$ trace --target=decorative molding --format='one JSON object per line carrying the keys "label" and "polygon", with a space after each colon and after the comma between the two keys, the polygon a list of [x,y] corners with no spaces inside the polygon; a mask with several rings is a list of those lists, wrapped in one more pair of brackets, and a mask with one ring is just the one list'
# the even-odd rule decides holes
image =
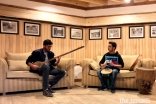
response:
{"label": "decorative molding", "polygon": [[[156,22],[145,22],[131,23],[116,24],[106,25],[100,25],[90,26],[80,25],[68,24],[55,22],[47,21],[29,19],[24,18],[20,18],[7,16],[1,16],[0,14],[0,18],[3,19],[18,20],[24,20],[28,22],[34,22],[38,23],[42,22],[51,24],[56,25],[62,25],[63,26],[64,25],[73,27],[86,28],[94,28],[107,27],[111,27],[120,26],[118,25],[123,26],[128,25],[132,26],[135,25],[133,26],[138,25],[151,24],[155,24]],[[79,65],[79,63],[76,64]]]}
{"label": "decorative molding", "polygon": [[36,11],[43,12],[56,14],[68,16],[76,17],[81,18],[85,18],[81,16],[72,15],[61,13],[50,12],[48,11],[35,9],[31,8],[18,6],[5,4],[0,3],[0,6],[13,7],[14,8],[23,9]]}

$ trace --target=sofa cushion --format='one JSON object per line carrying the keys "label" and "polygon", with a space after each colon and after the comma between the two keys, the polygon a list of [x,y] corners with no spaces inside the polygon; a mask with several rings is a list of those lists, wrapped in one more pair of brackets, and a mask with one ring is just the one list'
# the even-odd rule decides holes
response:
{"label": "sofa cushion", "polygon": [[95,61],[94,61],[90,63],[91,68],[95,70],[101,69],[100,68],[99,64]]}
{"label": "sofa cushion", "polygon": [[8,71],[7,74],[7,78],[34,78],[38,79],[39,77],[39,75],[35,73],[32,73],[28,71]]}
{"label": "sofa cushion", "polygon": [[98,65],[101,60],[103,56],[97,56],[93,59],[98,63]]}
{"label": "sofa cushion", "polygon": [[156,66],[156,62],[154,60],[147,58],[145,58],[141,60],[141,67],[148,68],[154,68]]}
{"label": "sofa cushion", "polygon": [[[8,80],[9,78],[14,79],[28,78],[36,79],[41,80],[42,80],[42,76],[37,75],[39,74],[28,72],[30,71],[9,71],[8,70],[7,75]],[[49,80],[50,80],[55,76],[50,75],[49,76]]]}
{"label": "sofa cushion", "polygon": [[31,68],[30,67],[26,65],[26,61],[24,60],[8,60],[8,66],[10,71],[27,71]]}
{"label": "sofa cushion", "polygon": [[[135,71],[124,70],[120,70],[120,72],[117,76],[117,78],[126,78],[129,77],[127,78],[131,77],[135,77],[136,73]],[[89,73],[89,75],[97,76],[97,71],[94,70],[90,70]]]}
{"label": "sofa cushion", "polygon": [[14,53],[6,52],[7,60],[26,60],[31,53],[32,52],[24,53]]}
{"label": "sofa cushion", "polygon": [[[124,62],[124,67],[120,69],[123,70],[129,70],[135,61],[138,57],[138,55],[121,55],[122,58]],[[134,67],[135,67],[135,66],[134,65]]]}

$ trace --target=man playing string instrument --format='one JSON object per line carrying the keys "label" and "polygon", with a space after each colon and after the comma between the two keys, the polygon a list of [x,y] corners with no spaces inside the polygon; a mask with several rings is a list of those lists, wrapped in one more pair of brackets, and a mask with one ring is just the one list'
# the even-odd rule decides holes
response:
{"label": "man playing string instrument", "polygon": [[103,77],[101,73],[102,70],[106,70],[102,68],[108,68],[112,69],[111,78],[112,76],[111,81],[110,89],[113,94],[115,92],[115,88],[114,87],[117,76],[117,75],[120,71],[121,70],[119,69],[124,67],[124,63],[122,58],[120,54],[117,52],[115,52],[117,45],[115,42],[109,42],[108,49],[109,53],[108,51],[106,54],[105,53],[103,57],[99,63],[99,64],[101,68],[97,71],[98,77],[99,78],[102,85],[99,89],[98,87],[98,90],[104,90],[106,88],[105,83]]}
{"label": "man playing string instrument", "polygon": [[[31,55],[30,55],[26,61],[26,63],[29,67],[30,65],[30,72],[37,73],[41,76],[42,76],[43,80],[42,84],[43,86],[43,95],[48,97],[52,97],[54,92],[52,89],[52,85],[53,86],[65,75],[65,71],[58,69],[54,68],[54,66],[56,66],[59,62],[61,57],[58,57],[58,60],[55,59],[47,63],[45,63],[40,69],[38,65],[33,64],[34,62],[39,61],[43,62],[49,59],[54,58],[54,54],[51,50],[50,52],[53,42],[52,44],[51,40],[47,39],[43,41],[43,48],[39,49],[33,51]],[[52,81],[49,82],[49,75],[53,75],[55,76]]]}

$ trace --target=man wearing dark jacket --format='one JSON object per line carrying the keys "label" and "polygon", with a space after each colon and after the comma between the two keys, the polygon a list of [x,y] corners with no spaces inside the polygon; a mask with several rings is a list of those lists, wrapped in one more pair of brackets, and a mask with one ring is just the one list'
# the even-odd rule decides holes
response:
{"label": "man wearing dark jacket", "polygon": [[[43,44],[43,48],[39,49],[33,51],[31,55],[30,55],[26,61],[26,63],[29,67],[30,65],[30,72],[37,73],[41,76],[42,76],[43,80],[42,84],[43,86],[43,95],[48,97],[52,97],[54,92],[52,89],[52,86],[56,84],[65,74],[65,71],[58,69],[57,69],[52,66],[56,66],[59,63],[60,59],[60,58],[59,56],[57,62],[56,59],[53,60],[47,63],[46,63],[40,68],[36,65],[33,64],[34,62],[39,61],[43,62],[49,59],[54,58],[54,53],[50,51],[53,43],[52,44],[51,40],[47,39],[45,40],[44,40]],[[49,82],[49,75],[53,75],[55,76],[52,81]]]}
{"label": "man wearing dark jacket", "polygon": [[104,90],[106,88],[104,80],[102,76],[101,71],[105,69],[101,69],[104,68],[108,68],[112,69],[112,71],[111,76],[112,76],[110,88],[111,92],[113,93],[115,92],[115,88],[114,87],[117,76],[117,75],[120,71],[121,70],[119,69],[124,67],[124,63],[122,58],[120,54],[117,52],[115,52],[117,45],[115,42],[109,42],[108,49],[109,52],[105,54],[104,55],[100,62],[99,63],[99,64],[101,68],[97,71],[98,77],[99,78],[102,85],[99,89],[98,87],[98,90]]}

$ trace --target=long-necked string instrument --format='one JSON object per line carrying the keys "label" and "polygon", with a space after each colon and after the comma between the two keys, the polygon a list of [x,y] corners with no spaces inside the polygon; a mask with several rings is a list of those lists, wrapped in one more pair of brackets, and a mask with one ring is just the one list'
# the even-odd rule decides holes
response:
{"label": "long-necked string instrument", "polygon": [[43,62],[39,61],[34,62],[33,64],[38,66],[40,68],[43,66],[41,65],[45,65],[44,64],[49,62],[57,58],[68,54],[75,51],[80,49],[83,48],[84,48],[84,46],[80,46],[82,47],[79,47],[70,51],[55,57],[50,59]]}

